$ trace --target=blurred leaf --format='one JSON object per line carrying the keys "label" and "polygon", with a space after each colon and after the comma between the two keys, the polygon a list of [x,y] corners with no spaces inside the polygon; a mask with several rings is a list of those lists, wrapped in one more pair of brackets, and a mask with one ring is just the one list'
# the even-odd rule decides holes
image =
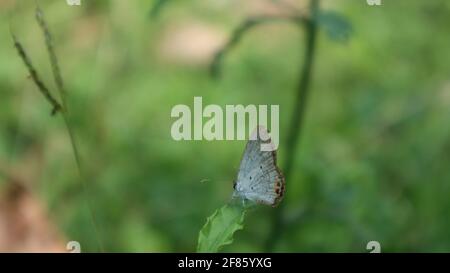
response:
{"label": "blurred leaf", "polygon": [[228,205],[228,204],[217,210],[208,218],[206,223],[200,231],[198,241],[197,252],[204,252],[213,253],[218,252],[221,247],[233,243],[233,236],[236,231],[242,229],[246,211],[243,207],[235,205]]}
{"label": "blurred leaf", "polygon": [[323,28],[331,40],[339,42],[346,42],[350,37],[353,31],[353,28],[351,24],[347,19],[347,18],[340,14],[335,12],[329,11],[320,11],[318,15],[317,19],[319,26]]}
{"label": "blurred leaf", "polygon": [[172,0],[155,0],[151,8],[150,13],[150,17],[154,18],[154,17],[158,16],[163,7],[171,1]]}

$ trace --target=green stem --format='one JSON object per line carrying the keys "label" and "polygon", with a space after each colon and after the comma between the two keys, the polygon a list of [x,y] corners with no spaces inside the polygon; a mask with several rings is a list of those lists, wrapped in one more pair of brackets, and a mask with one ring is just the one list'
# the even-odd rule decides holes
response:
{"label": "green stem", "polygon": [[[85,180],[85,177],[82,166],[81,159],[78,147],[76,143],[75,136],[71,127],[69,121],[68,113],[64,110],[62,113],[64,121],[69,137],[73,152],[80,178],[80,182],[81,186],[86,198],[87,208],[89,211],[90,220],[91,220],[99,247],[101,252],[104,252],[104,247],[100,238],[100,233],[98,228],[98,224],[96,220],[96,216],[94,211],[92,207],[92,204],[88,190]],[[64,109],[67,109],[64,104]],[[63,101],[65,105],[65,100],[63,100]]]}
{"label": "green stem", "polygon": [[[317,27],[315,18],[319,8],[319,0],[311,0],[310,7],[310,18],[306,22],[306,43],[304,57],[304,61],[302,66],[301,75],[297,90],[297,96],[295,103],[293,114],[290,124],[286,146],[286,152],[284,174],[288,184],[292,175],[292,170],[295,162],[296,150],[301,134],[304,122],[305,110],[309,92],[316,45]],[[283,201],[274,213],[271,227],[268,238],[265,244],[265,252],[272,252],[280,239],[283,229],[283,216],[285,208],[285,204]]]}
{"label": "green stem", "polygon": [[45,38],[45,42],[49,56],[53,76],[61,99],[62,109],[61,113],[69,136],[79,174],[81,187],[86,197],[87,207],[89,212],[89,216],[92,223],[98,244],[101,251],[104,252],[104,248],[101,240],[100,239],[100,234],[96,220],[95,212],[92,208],[91,201],[86,182],[86,176],[83,171],[81,158],[74,134],[70,123],[70,119],[67,102],[67,98],[57,57],[54,49],[52,36],[46,21],[44,15],[37,2],[36,3],[36,19],[42,31]]}

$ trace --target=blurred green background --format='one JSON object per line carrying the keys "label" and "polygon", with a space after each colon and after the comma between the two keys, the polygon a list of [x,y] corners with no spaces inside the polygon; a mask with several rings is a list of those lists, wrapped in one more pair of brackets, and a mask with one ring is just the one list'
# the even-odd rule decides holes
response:
{"label": "blurred green background", "polygon": [[[230,200],[245,141],[173,141],[170,134],[172,106],[179,104],[193,105],[193,96],[203,96],[203,104],[280,104],[280,168],[287,150],[284,145],[297,88],[305,43],[304,30],[288,23],[268,24],[252,29],[225,58],[220,79],[212,79],[208,69],[214,52],[226,42],[235,27],[250,16],[277,13],[277,1],[256,0],[240,1],[170,1],[152,17],[153,1],[82,1],[81,7],[70,7],[63,1],[39,1],[52,32],[69,99],[69,108],[86,175],[87,193],[82,189],[66,129],[60,116],[50,117],[50,107],[28,76],[28,72],[14,49],[9,26],[24,46],[44,81],[55,91],[42,33],[34,20],[34,1],[0,0],[0,171],[0,193],[12,182],[5,173],[12,171],[25,179],[30,191],[43,205],[51,220],[65,239],[80,241],[83,251],[99,251],[97,238],[103,242],[105,251],[136,252],[194,252],[199,231],[212,211]],[[350,23],[353,31],[347,42],[336,42],[320,29],[305,122],[299,145],[293,174],[286,186],[284,219],[285,223],[274,252],[366,252],[367,241],[378,240],[384,253],[389,251],[449,252],[450,245],[450,2],[443,0],[384,0],[382,7],[368,6],[366,1],[338,0],[322,0],[321,9],[338,13]],[[269,232],[273,208],[262,206],[248,213],[243,230],[237,233],[233,244],[223,248],[227,252],[262,251]],[[95,213],[98,231],[94,230],[87,207],[88,198]],[[301,9],[307,6],[308,1],[295,0],[288,3]]]}

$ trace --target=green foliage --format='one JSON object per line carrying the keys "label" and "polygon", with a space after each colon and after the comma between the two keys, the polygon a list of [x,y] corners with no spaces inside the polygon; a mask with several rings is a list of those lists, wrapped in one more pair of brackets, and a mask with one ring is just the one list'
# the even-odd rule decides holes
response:
{"label": "green foliage", "polygon": [[225,245],[231,244],[233,241],[233,236],[235,232],[243,228],[243,224],[246,212],[246,209],[242,206],[227,204],[214,212],[207,220],[207,221],[199,233],[198,241],[197,252],[202,252],[213,253],[217,252]]}

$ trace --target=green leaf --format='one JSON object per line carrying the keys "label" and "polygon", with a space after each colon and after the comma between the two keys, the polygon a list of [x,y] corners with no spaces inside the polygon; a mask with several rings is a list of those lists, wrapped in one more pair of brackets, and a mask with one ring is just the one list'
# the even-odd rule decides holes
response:
{"label": "green leaf", "polygon": [[340,14],[335,12],[327,11],[320,11],[317,17],[318,24],[323,28],[331,40],[342,42],[346,42],[350,37],[353,31],[352,25],[347,19],[347,18]]}
{"label": "green leaf", "polygon": [[208,218],[206,223],[200,231],[199,234],[198,241],[197,252],[202,252],[213,253],[218,252],[221,247],[233,243],[233,236],[236,231],[242,229],[246,210],[244,207],[236,205],[230,205],[228,204],[217,210]]}

